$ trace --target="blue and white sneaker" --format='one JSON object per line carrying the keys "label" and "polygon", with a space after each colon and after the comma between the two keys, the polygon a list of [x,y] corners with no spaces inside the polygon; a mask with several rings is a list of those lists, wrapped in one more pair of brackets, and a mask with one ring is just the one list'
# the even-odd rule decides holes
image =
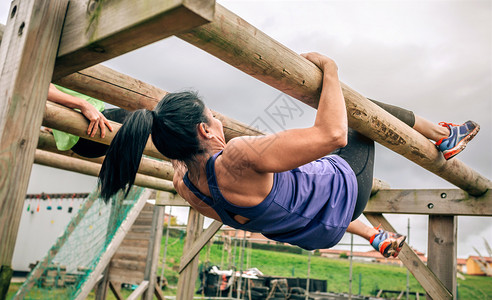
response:
{"label": "blue and white sneaker", "polygon": [[376,227],[379,232],[371,237],[369,241],[375,250],[379,251],[383,256],[387,258],[391,256],[396,258],[401,250],[403,246],[406,239],[406,236],[400,234],[387,231],[383,230],[384,229],[379,229],[380,225]]}
{"label": "blue and white sneaker", "polygon": [[479,132],[480,126],[476,123],[472,121],[468,121],[461,125],[451,124],[453,123],[440,122],[439,125],[446,127],[450,130],[450,134],[447,138],[443,138],[435,143],[436,145],[443,154],[445,159],[447,160],[455,156],[465,149],[467,143],[473,139],[475,135]]}

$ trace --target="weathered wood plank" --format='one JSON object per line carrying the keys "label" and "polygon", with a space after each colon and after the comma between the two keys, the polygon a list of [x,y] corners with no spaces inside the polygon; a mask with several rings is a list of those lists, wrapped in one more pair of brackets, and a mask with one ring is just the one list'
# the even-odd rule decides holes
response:
{"label": "weathered wood plank", "polygon": [[147,289],[149,285],[149,281],[144,280],[128,297],[127,300],[137,300],[140,296],[144,295],[143,294]]}
{"label": "weathered wood plank", "polygon": [[457,289],[456,269],[457,263],[457,216],[445,216],[431,215],[429,216],[428,233],[428,257],[427,266],[453,295],[456,295]]}
{"label": "weathered wood plank", "polygon": [[43,109],[53,71],[55,59],[68,1],[64,0],[54,0],[47,2],[31,0],[14,0],[11,4],[0,49],[0,207],[0,298],[6,297],[11,275],[11,262],[20,221],[21,214],[33,161]]}
{"label": "weathered wood plank", "polygon": [[215,220],[209,226],[193,243],[190,247],[184,248],[186,251],[182,257],[179,270],[180,274],[187,266],[197,255],[200,251],[210,240],[223,225],[221,222]]}
{"label": "weathered wood plank", "polygon": [[[198,274],[198,269],[199,257],[195,255],[195,257],[188,265],[179,275],[177,292],[176,299],[192,299],[194,294],[195,284]],[[183,249],[185,250],[190,248],[192,244],[196,241],[203,230],[203,225],[204,217],[199,212],[192,208],[190,208],[187,226],[187,233]]]}
{"label": "weathered wood plank", "polygon": [[135,220],[138,216],[140,212],[145,205],[148,198],[151,193],[151,190],[145,189],[131,210],[128,214],[126,218],[120,226],[114,236],[111,242],[107,247],[106,250],[101,257],[97,265],[84,284],[80,289],[82,289],[77,296],[76,300],[80,300],[85,299],[95,285],[97,278],[110,262],[111,259],[117,250]]}
{"label": "weathered wood plank", "polygon": [[[427,268],[414,251],[405,243],[398,257],[407,268],[431,297],[436,300],[441,299],[453,299],[451,294],[433,272]],[[397,232],[382,214],[363,213],[373,226],[381,225],[382,228],[389,231]]]}
{"label": "weathered wood plank", "polygon": [[116,253],[115,255],[112,259],[110,265],[111,268],[120,269],[125,269],[129,271],[131,271],[144,272],[145,270],[146,264],[145,259],[134,260],[122,259],[118,258],[120,257],[116,257]]}
{"label": "weathered wood plank", "polygon": [[164,207],[154,205],[154,216],[151,228],[152,228],[146,263],[144,279],[149,281],[149,287],[143,295],[143,299],[152,300],[155,288],[158,288],[157,283],[157,268],[159,261],[160,248],[162,237],[162,231],[164,220],[165,210],[164,212]]}
{"label": "weathered wood plank", "polygon": [[[246,73],[315,108],[318,106],[322,77],[322,73],[315,65],[273,39],[217,3],[214,21],[177,36],[228,63]],[[446,180],[473,195],[481,195],[492,187],[492,182],[455,158],[447,161],[429,140],[346,85],[342,83],[342,88],[347,107],[349,126]]]}
{"label": "weathered wood plank", "polygon": [[472,196],[462,190],[456,189],[397,189],[393,190],[382,190],[371,197],[364,211],[370,213],[386,213],[409,214],[450,215],[485,216],[492,216],[492,192],[490,191],[479,197]]}
{"label": "weathered wood plank", "polygon": [[[108,68],[102,65],[98,65],[82,70],[62,78],[56,81],[60,85],[101,100],[131,111],[143,108],[152,110],[162,98],[168,92],[154,86]],[[236,120],[227,117],[215,111],[212,111],[213,115],[220,120],[223,124],[226,140],[245,135],[251,136],[262,135],[263,133]]]}
{"label": "weathered wood plank", "polygon": [[148,234],[140,233],[129,232],[126,237],[126,239],[131,241],[136,240],[148,239]]}
{"label": "weathered wood plank", "polygon": [[175,194],[167,192],[158,192],[156,196],[156,205],[161,206],[190,206],[188,202],[182,198],[179,194]]}
{"label": "weathered wood plank", "polygon": [[109,275],[109,267],[106,267],[106,268],[101,275],[102,276],[101,280],[98,281],[95,288],[95,299],[98,300],[104,300],[106,299],[107,291],[109,284],[109,279],[108,281]]}
{"label": "weathered wood plank", "polygon": [[213,18],[215,0],[176,0],[172,1],[152,0],[144,2],[129,2],[121,0],[115,1],[90,1],[73,1],[68,10],[65,24],[63,29],[54,77],[58,78],[107,60],[170,36],[178,32],[190,29],[208,22]]}
{"label": "weathered wood plank", "polygon": [[142,282],[144,278],[144,273],[142,270],[141,272],[137,271],[130,271],[124,268],[121,269],[119,268],[112,267],[111,270],[109,280],[111,281],[127,283],[132,284],[138,284]]}

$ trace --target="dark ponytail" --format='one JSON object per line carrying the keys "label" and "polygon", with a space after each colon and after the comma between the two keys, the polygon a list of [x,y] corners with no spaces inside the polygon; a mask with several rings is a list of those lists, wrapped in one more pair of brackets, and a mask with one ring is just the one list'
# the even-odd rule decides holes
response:
{"label": "dark ponytail", "polygon": [[196,155],[205,152],[197,136],[197,125],[201,123],[209,123],[204,112],[205,106],[196,93],[192,92],[168,93],[159,103],[153,111],[139,110],[129,116],[114,138],[108,150],[99,175],[100,195],[106,202],[121,189],[126,189],[126,195],[134,183],[136,175],[148,137],[152,132],[152,140],[158,151],[168,158],[182,161],[186,163],[193,161]]}
{"label": "dark ponytail", "polygon": [[134,182],[139,167],[143,152],[152,129],[153,121],[152,111],[142,109],[134,112],[128,117],[113,139],[110,145],[100,171],[99,177],[100,194],[107,204],[110,197],[117,193],[121,189],[125,189],[126,196]]}

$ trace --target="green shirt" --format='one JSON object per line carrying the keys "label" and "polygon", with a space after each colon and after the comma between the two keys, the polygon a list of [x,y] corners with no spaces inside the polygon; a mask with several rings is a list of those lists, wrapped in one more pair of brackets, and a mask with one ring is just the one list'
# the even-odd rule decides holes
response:
{"label": "green shirt", "polygon": [[[65,151],[70,149],[78,142],[79,138],[78,136],[67,133],[57,130],[53,129],[52,131],[58,150]],[[57,89],[65,93],[76,97],[85,100],[95,107],[99,111],[103,111],[105,108],[105,103],[99,100],[77,92],[57,85],[55,85]]]}

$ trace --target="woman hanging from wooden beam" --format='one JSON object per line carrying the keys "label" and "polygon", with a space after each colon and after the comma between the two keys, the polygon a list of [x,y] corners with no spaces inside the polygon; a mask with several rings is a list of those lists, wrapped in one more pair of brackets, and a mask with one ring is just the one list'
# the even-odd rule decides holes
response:
{"label": "woman hanging from wooden beam", "polygon": [[[370,227],[357,220],[369,199],[373,177],[374,145],[373,141],[348,128],[346,110],[338,76],[338,68],[331,59],[316,53],[302,55],[318,66],[324,73],[322,89],[316,118],[313,127],[287,130],[272,135],[234,138],[226,144],[221,121],[214,118],[195,93],[187,92],[167,94],[153,111],[138,110],[128,118],[111,143],[99,176],[101,196],[107,200],[122,188],[128,190],[134,181],[144,147],[150,135],[157,149],[165,156],[173,160],[175,170],[174,185],[178,193],[202,214],[238,229],[262,233],[270,239],[299,246],[308,250],[332,247],[340,241],[345,231],[362,236],[386,257],[397,256],[406,237],[402,235]],[[467,129],[465,144],[478,130],[478,125],[471,123],[456,127],[451,125],[433,130],[421,129],[423,119],[415,118],[412,112],[397,107],[380,104],[385,109],[430,138],[443,139],[440,144],[448,143],[445,138],[452,139],[457,135],[448,131]]]}

